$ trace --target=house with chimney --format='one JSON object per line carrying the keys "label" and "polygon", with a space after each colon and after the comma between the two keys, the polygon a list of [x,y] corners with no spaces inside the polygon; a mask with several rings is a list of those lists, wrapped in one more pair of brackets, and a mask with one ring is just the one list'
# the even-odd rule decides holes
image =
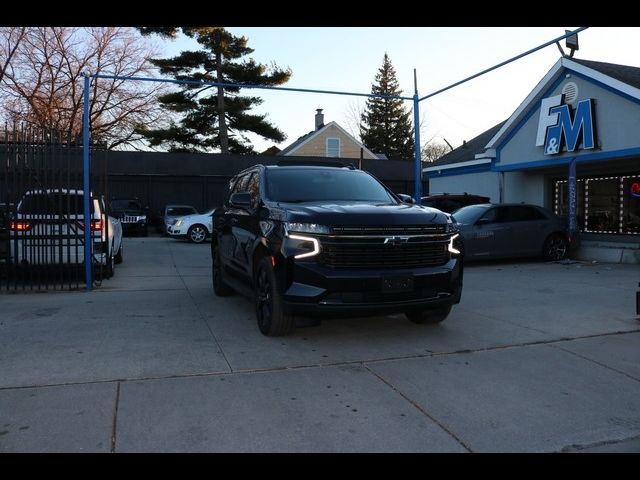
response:
{"label": "house with chimney", "polygon": [[295,141],[280,151],[277,155],[284,156],[301,156],[324,157],[376,159],[386,159],[387,157],[383,154],[375,154],[364,145],[351,135],[342,127],[334,121],[324,124],[324,118],[323,109],[317,109],[315,115],[314,130],[300,137]]}

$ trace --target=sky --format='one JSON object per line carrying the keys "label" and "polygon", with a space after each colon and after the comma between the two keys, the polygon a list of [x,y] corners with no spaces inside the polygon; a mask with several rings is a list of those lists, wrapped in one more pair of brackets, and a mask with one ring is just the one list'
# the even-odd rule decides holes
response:
{"label": "sky", "polygon": [[[414,92],[414,68],[417,73],[418,95],[422,97],[560,36],[578,27],[561,27],[263,27],[231,27],[227,29],[235,35],[248,37],[248,46],[256,50],[249,56],[258,62],[291,68],[293,74],[285,87],[369,93],[386,51],[394,67],[404,96],[412,96]],[[509,117],[542,78],[560,58],[560,52],[554,44],[469,82],[420,102],[421,141],[449,142],[454,148]],[[322,107],[326,122],[335,121],[352,133],[356,133],[359,120],[355,112],[363,110],[366,99],[362,97],[308,93],[278,92],[251,89],[245,92],[259,96],[265,101],[253,111],[268,114],[267,118],[287,135],[287,139],[279,144],[254,136],[250,137],[257,152],[276,144],[281,149],[313,129],[315,110]],[[575,52],[575,58],[623,64],[640,67],[640,27],[591,27],[579,34],[579,50]],[[196,41],[184,37],[160,43],[167,56],[177,55],[182,50],[199,48]],[[413,103],[407,100],[406,109],[411,109]],[[569,53],[562,40],[560,45]]]}

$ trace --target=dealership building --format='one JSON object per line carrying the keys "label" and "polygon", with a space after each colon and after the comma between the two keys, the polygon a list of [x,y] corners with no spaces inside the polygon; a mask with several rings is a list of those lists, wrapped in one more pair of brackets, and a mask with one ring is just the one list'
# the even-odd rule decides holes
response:
{"label": "dealership building", "polygon": [[[548,72],[509,118],[442,157],[422,171],[428,179],[430,192],[472,193],[488,196],[495,203],[522,202],[545,206],[559,215],[568,216],[570,212],[570,198],[576,198],[572,209],[581,241],[576,257],[580,259],[640,264],[640,68],[629,66],[563,57]],[[575,177],[569,178],[571,168],[575,168]],[[575,197],[569,195],[570,190],[575,191]]]}

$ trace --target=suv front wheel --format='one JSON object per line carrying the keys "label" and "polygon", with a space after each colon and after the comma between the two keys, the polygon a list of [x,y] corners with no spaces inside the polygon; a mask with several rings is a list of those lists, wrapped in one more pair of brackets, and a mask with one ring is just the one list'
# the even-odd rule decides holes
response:
{"label": "suv front wheel", "polygon": [[275,274],[270,257],[264,257],[259,261],[257,271],[255,278],[255,298],[256,314],[259,328],[262,333],[267,336],[281,336],[291,334],[295,329],[295,320],[293,315],[287,314],[284,311],[282,299],[278,291]]}

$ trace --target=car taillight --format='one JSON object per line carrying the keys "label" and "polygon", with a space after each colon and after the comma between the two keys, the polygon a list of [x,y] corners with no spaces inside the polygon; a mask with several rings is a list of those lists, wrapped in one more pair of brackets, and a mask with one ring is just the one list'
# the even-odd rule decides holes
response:
{"label": "car taillight", "polygon": [[10,225],[10,229],[13,231],[27,231],[31,229],[33,225],[29,222],[21,221],[12,221]]}
{"label": "car taillight", "polygon": [[[91,224],[90,231],[100,231],[102,230],[104,225],[102,220],[98,219],[99,220],[91,220]],[[78,221],[77,224],[80,228],[80,229],[84,230],[84,222]]]}

